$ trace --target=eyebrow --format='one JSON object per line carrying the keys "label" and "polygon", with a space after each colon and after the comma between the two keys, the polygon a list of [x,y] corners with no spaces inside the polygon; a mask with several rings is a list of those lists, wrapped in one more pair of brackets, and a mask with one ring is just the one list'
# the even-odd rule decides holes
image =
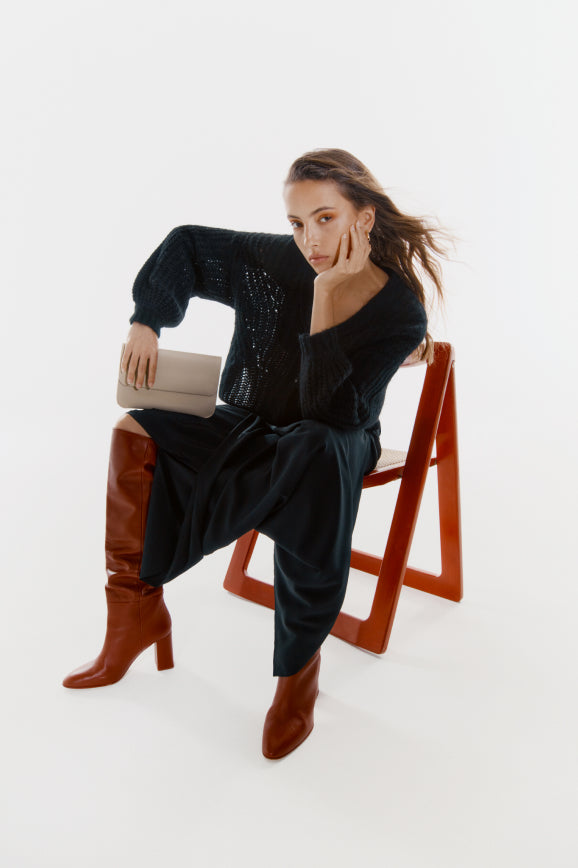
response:
{"label": "eyebrow", "polygon": [[[312,216],[321,211],[328,210],[335,210],[335,206],[323,206],[318,208],[311,212],[312,213],[308,216]],[[288,219],[294,218],[295,219],[301,219],[293,215],[288,214],[290,215],[287,215]]]}

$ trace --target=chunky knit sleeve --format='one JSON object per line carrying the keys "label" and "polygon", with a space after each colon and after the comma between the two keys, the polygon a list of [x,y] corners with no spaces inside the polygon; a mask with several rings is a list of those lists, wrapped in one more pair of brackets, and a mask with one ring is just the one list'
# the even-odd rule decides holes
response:
{"label": "chunky knit sleeve", "polygon": [[299,385],[301,407],[304,417],[317,419],[338,427],[351,428],[364,427],[377,419],[382,407],[387,385],[403,361],[423,340],[427,327],[427,319],[424,307],[409,290],[401,297],[392,292],[387,308],[380,304],[379,311],[368,309],[360,312],[341,324],[314,334],[300,334],[301,370]]}
{"label": "chunky knit sleeve", "polygon": [[250,267],[260,268],[267,264],[281,262],[290,237],[269,233],[247,232],[197,225],[182,225],[173,229],[147,259],[135,278],[132,293],[136,308],[129,322],[137,321],[152,327],[159,335],[161,327],[178,325],[184,317],[190,298],[194,296],[217,301],[235,308],[238,283],[234,278],[234,262],[240,258]]}

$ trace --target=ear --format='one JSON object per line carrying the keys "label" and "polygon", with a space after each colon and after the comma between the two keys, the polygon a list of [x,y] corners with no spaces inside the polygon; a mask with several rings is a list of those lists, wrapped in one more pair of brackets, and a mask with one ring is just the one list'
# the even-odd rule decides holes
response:
{"label": "ear", "polygon": [[359,210],[358,217],[360,221],[362,230],[370,233],[375,223],[375,206],[368,205],[363,207]]}

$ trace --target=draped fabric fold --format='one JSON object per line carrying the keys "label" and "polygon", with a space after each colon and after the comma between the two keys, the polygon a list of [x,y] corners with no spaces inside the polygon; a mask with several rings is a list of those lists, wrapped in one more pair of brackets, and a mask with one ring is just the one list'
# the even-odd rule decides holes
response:
{"label": "draped fabric fold", "polygon": [[274,675],[288,675],[299,670],[328,635],[342,605],[348,579],[351,542],[364,474],[373,468],[377,459],[376,441],[364,430],[339,430],[315,420],[301,420],[285,426],[271,425],[255,414],[227,405],[219,405],[210,420],[157,410],[130,411],[158,446],[140,579],[157,587],[189,570],[205,556],[233,542],[248,531],[255,528],[275,541],[273,573],[276,600],[274,660]]}

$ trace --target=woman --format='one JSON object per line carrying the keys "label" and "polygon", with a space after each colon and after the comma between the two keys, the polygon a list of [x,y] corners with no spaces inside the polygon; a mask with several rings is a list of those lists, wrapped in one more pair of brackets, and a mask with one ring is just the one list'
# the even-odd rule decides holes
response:
{"label": "woman", "polygon": [[121,418],[113,430],[107,492],[106,549],[108,621],[103,648],[96,659],[67,676],[63,685],[73,688],[97,687],[120,680],[141,651],[155,643],[158,669],[173,667],[171,621],[161,587],[207,555],[254,528],[274,539],[275,626],[273,673],[279,680],[263,729],[263,754],[272,760],[284,756],[303,742],[312,730],[320,664],[320,647],[333,626],[345,596],[352,536],[364,475],[374,468],[380,454],[380,414],[388,381],[412,352],[430,360],[433,344],[427,330],[424,290],[413,267],[416,255],[441,296],[439,269],[430,252],[443,253],[424,221],[400,213],[361,161],[341,149],[318,149],[295,160],[283,187],[292,236],[184,225],[173,229],[140,269],[132,289],[135,307],[122,364],[128,382],[142,388],[148,366],[148,383],[155,383],[159,329],[180,323],[192,296],[219,301],[235,308],[235,331],[218,392],[222,401],[210,419],[158,410],[133,410]]}

